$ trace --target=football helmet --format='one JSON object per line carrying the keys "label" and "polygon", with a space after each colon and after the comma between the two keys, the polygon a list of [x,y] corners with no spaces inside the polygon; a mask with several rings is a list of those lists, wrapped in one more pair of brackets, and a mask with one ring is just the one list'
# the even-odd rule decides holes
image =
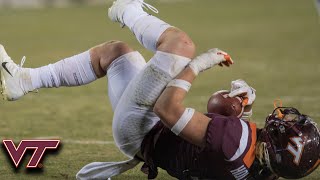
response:
{"label": "football helmet", "polygon": [[320,135],[316,123],[308,116],[300,113],[297,109],[290,107],[277,107],[266,119],[265,127],[262,130],[259,139],[266,144],[265,145],[264,157],[265,163],[272,172],[277,175],[284,178],[295,179],[305,177],[316,169],[320,163],[319,159],[320,151]]}

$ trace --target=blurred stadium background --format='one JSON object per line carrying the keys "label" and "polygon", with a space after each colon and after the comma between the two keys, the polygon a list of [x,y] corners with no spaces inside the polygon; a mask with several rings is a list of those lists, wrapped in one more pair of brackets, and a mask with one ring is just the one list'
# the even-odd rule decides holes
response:
{"label": "blurred stadium background", "polygon": [[18,0],[0,0],[0,6],[12,8],[31,8],[50,7],[65,7],[70,5],[79,4],[93,5],[102,4],[106,2],[108,0],[22,0],[24,1]]}
{"label": "blurred stadium background", "polygon": [[[230,69],[222,69],[218,68],[204,73],[197,79],[185,103],[205,113],[207,97],[217,90],[229,88],[231,80],[243,78],[257,89],[257,98],[254,109],[254,120],[261,128],[265,118],[273,109],[273,99],[281,98],[286,106],[294,106],[314,118],[316,122],[320,123],[320,29],[318,16],[313,0],[270,0],[266,1],[244,0],[240,1],[232,0],[164,0],[160,1],[147,1],[158,8],[160,12],[159,16],[168,22],[186,31],[195,41],[199,53],[213,47],[218,47],[230,53],[237,63]],[[112,113],[107,94],[106,79],[101,79],[85,87],[75,88],[47,89],[41,89],[39,94],[31,94],[16,102],[8,102],[0,101],[0,135],[1,139],[9,138],[17,141],[30,138],[60,138],[63,145],[59,153],[46,156],[42,173],[34,173],[24,169],[29,157],[25,158],[19,170],[14,170],[3,147],[0,156],[0,179],[74,179],[77,171],[90,162],[99,161],[117,161],[126,159],[117,149],[113,143],[111,126],[112,120]],[[4,44],[11,57],[18,63],[22,56],[27,56],[26,67],[36,67],[48,64],[86,50],[93,46],[106,41],[116,39],[127,42],[149,59],[153,55],[141,47],[127,29],[121,29],[118,24],[110,22],[106,16],[108,7],[112,1],[96,0],[0,0],[0,43]],[[147,177],[139,172],[139,167],[113,179],[146,179]],[[305,179],[320,179],[320,169]],[[157,179],[171,179],[165,172],[161,171]]]}

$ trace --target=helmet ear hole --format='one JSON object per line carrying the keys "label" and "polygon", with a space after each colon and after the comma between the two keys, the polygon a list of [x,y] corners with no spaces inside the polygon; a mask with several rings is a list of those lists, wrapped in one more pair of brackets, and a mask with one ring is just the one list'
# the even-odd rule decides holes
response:
{"label": "helmet ear hole", "polygon": [[309,118],[305,115],[300,115],[298,118],[298,122],[296,122],[302,125],[305,124],[308,119]]}

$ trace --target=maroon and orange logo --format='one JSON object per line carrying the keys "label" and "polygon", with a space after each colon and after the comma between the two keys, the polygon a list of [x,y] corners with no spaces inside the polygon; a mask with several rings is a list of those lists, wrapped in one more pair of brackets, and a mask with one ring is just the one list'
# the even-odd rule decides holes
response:
{"label": "maroon and orange logo", "polygon": [[24,157],[26,151],[30,149],[34,150],[33,154],[28,163],[26,168],[40,168],[43,166],[39,166],[39,163],[44,155],[45,151],[48,149],[57,149],[59,145],[60,141],[61,140],[22,140],[16,148],[16,146],[13,142],[12,140],[3,140],[3,143],[7,150],[12,160],[16,167],[17,168],[18,168],[22,158]]}

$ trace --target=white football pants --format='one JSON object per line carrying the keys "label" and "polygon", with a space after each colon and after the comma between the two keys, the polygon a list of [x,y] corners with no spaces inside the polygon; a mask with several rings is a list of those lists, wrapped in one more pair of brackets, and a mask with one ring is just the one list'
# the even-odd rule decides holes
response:
{"label": "white football pants", "polygon": [[[153,106],[160,95],[168,83],[183,70],[190,60],[187,58],[171,54],[158,51],[142,70],[132,79],[123,93],[115,108],[113,122],[113,136],[116,144],[122,153],[131,158],[133,158],[140,150],[141,144],[145,136],[154,126],[160,119],[153,111]],[[112,82],[108,86],[113,86]]]}
{"label": "white football pants", "polygon": [[107,72],[108,78],[108,85],[109,97],[114,111],[113,126],[113,136],[117,147],[131,160],[120,162],[105,162],[101,163],[97,162],[87,165],[80,170],[77,175],[77,179],[106,179],[112,177],[136,166],[140,161],[133,158],[140,150],[141,143],[146,135],[160,119],[156,115],[153,111],[153,106],[160,95],[168,83],[182,71],[190,61],[190,59],[172,54],[158,51],[150,61],[146,65],[144,58],[137,52],[132,52],[120,57],[111,64]]}

